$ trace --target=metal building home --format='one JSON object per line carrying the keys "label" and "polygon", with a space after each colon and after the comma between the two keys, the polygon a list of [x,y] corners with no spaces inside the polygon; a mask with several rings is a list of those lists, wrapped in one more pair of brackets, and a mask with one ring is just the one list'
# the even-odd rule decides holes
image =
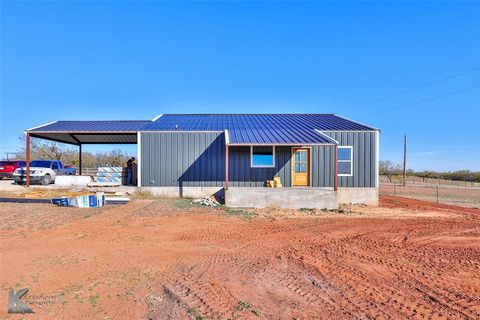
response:
{"label": "metal building home", "polygon": [[[27,130],[27,135],[80,145],[90,143],[138,143],[138,186],[156,195],[194,197],[223,194],[227,205],[241,207],[336,208],[339,203],[376,203],[378,199],[379,130],[374,128],[334,114],[164,114],[150,121],[61,121]],[[275,179],[281,182],[281,188],[267,188],[267,181]]]}

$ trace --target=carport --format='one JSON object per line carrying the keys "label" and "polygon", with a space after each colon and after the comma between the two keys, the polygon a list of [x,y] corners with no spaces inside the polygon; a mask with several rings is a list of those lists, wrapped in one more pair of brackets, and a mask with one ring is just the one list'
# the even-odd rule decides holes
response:
{"label": "carport", "polygon": [[139,130],[152,121],[146,120],[122,120],[120,121],[56,121],[29,129],[25,130],[26,138],[26,186],[30,187],[30,138],[33,137],[78,146],[79,150],[79,174],[82,175],[82,145],[103,144],[137,144]]}

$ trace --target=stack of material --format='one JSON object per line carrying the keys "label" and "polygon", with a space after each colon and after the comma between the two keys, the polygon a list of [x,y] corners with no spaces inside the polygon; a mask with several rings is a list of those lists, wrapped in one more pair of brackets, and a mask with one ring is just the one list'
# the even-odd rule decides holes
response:
{"label": "stack of material", "polygon": [[208,197],[199,199],[194,199],[192,202],[192,203],[210,207],[219,206],[220,204],[213,196],[212,197]]}
{"label": "stack of material", "polygon": [[273,180],[267,180],[266,183],[267,187],[272,188],[278,188],[283,187],[282,183],[281,182],[281,178],[277,176],[275,176]]}
{"label": "stack of material", "polygon": [[277,188],[283,187],[282,183],[281,182],[281,178],[277,176],[275,177],[274,178],[274,187]]}
{"label": "stack of material", "polygon": [[110,204],[125,204],[131,201],[131,200],[128,196],[127,198],[123,192],[106,192],[106,201]]}
{"label": "stack of material", "polygon": [[104,192],[99,192],[92,195],[84,195],[72,197],[68,197],[54,198],[51,200],[52,204],[56,204],[60,206],[67,206],[85,208],[103,207],[106,203],[106,198]]}
{"label": "stack of material", "polygon": [[123,167],[99,167],[97,172],[96,179],[97,182],[102,182],[116,183],[120,184],[122,183],[122,179]]}
{"label": "stack of material", "polygon": [[64,187],[84,187],[88,185],[92,180],[90,176],[84,176],[62,175],[57,175],[55,179],[55,186]]}

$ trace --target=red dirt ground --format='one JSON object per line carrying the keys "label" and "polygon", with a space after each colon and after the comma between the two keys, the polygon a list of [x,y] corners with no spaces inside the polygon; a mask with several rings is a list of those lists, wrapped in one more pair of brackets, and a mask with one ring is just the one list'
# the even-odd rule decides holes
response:
{"label": "red dirt ground", "polygon": [[7,290],[27,287],[31,290],[24,299],[34,311],[35,315],[23,315],[25,319],[57,318],[74,319],[210,319],[339,319],[407,318],[412,319],[480,319],[480,210],[463,208],[395,197],[382,197],[380,207],[355,206],[343,213],[265,209],[251,211],[193,207],[183,200],[136,200],[125,206],[88,209],[63,208],[40,204],[0,204],[0,284],[3,292],[0,296],[1,317],[20,318],[6,314]]}

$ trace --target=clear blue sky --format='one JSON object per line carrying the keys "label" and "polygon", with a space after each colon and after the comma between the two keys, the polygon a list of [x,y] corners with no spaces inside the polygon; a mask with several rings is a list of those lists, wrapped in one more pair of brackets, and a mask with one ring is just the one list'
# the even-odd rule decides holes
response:
{"label": "clear blue sky", "polygon": [[480,88],[402,108],[396,107],[480,85],[480,71],[473,72],[417,90],[374,103],[368,102],[456,74],[480,67],[480,4],[473,2],[228,2],[76,2],[9,2],[1,1],[1,71],[0,156],[19,147],[18,137],[24,129],[55,120],[134,119],[150,119],[160,113],[338,113],[381,128],[381,158],[401,162],[403,133],[409,136],[409,166],[415,169],[451,170],[464,169],[480,170]]}

